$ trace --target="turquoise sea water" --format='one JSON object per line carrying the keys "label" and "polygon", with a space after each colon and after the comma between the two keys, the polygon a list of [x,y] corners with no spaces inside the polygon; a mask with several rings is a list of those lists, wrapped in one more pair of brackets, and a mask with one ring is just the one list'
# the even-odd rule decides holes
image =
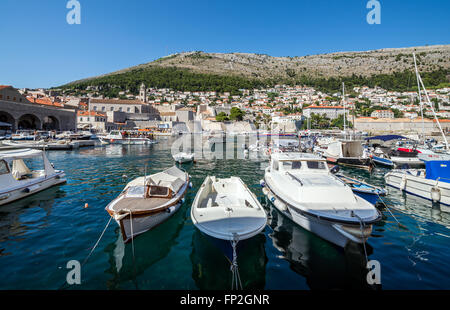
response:
{"label": "turquoise sea water", "polygon": [[[229,261],[193,225],[190,218],[190,206],[201,183],[208,174],[220,177],[239,176],[264,203],[259,181],[263,175],[264,161],[236,159],[212,160],[201,159],[183,167],[192,175],[193,188],[189,190],[185,202],[179,211],[166,222],[135,239],[133,256],[131,243],[124,246],[117,223],[112,221],[99,244],[81,271],[81,285],[65,286],[67,262],[74,259],[82,262],[90,252],[109,219],[105,206],[119,194],[128,181],[144,174],[145,164],[149,173],[154,173],[173,165],[167,140],[151,146],[111,146],[67,152],[54,151],[47,154],[57,169],[62,169],[67,173],[68,184],[53,188],[0,208],[0,289],[231,289],[231,275]],[[362,246],[352,245],[345,250],[338,248],[292,223],[269,205],[263,203],[269,217],[269,223],[261,234],[250,240],[238,257],[240,273],[244,289],[326,289],[367,288],[364,251]],[[450,213],[422,199],[404,195],[395,190],[391,190],[386,200],[394,215],[405,226],[400,228],[387,210],[383,210],[384,220],[376,225],[367,244],[369,259],[379,261],[381,265],[381,289],[450,289],[450,271],[447,266],[450,256]],[[358,170],[343,170],[347,174],[358,177],[376,185],[384,186],[383,176],[388,170],[378,169],[372,175]]]}

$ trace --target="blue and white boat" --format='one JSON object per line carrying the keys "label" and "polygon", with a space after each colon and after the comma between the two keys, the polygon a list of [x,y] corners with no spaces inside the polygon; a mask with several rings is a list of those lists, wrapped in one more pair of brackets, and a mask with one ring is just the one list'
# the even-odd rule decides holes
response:
{"label": "blue and white boat", "polygon": [[393,170],[386,174],[385,177],[386,184],[390,186],[405,192],[406,193],[439,203],[446,205],[450,205],[450,161],[439,161],[435,160],[425,162],[425,169],[417,169]]}
{"label": "blue and white boat", "polygon": [[372,159],[376,167],[377,166],[382,166],[388,168],[394,168],[394,164],[393,161],[388,158],[387,157],[387,156],[382,155],[378,156],[372,155]]}
{"label": "blue and white boat", "polygon": [[386,196],[387,190],[377,187],[356,179],[340,174],[335,174],[339,179],[347,185],[351,187],[352,191],[357,195],[362,198],[374,205],[378,203],[382,203],[380,196]]}

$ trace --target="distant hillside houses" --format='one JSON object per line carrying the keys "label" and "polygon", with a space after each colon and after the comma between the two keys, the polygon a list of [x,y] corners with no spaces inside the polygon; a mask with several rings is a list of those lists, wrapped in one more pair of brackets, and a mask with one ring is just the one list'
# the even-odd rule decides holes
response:
{"label": "distant hillside houses", "polygon": [[371,113],[371,117],[380,118],[384,118],[393,119],[394,117],[394,112],[390,110],[376,110]]}
{"label": "distant hillside houses", "polygon": [[348,110],[345,110],[343,106],[319,106],[313,105],[307,107],[303,109],[303,115],[308,118],[310,118],[312,114],[316,114],[327,117],[327,118],[331,119],[335,119],[339,117],[340,115],[344,115],[344,112],[348,117]]}

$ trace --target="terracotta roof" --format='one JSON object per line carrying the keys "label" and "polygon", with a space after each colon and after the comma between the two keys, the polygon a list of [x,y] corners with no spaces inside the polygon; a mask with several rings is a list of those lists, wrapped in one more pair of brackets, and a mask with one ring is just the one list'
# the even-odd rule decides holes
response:
{"label": "terracotta roof", "polygon": [[95,103],[114,104],[138,104],[145,105],[147,104],[139,100],[129,100],[111,99],[92,99],[91,98],[90,103]]}
{"label": "terracotta roof", "polygon": [[343,106],[318,106],[312,105],[305,108],[306,109],[311,108],[315,108],[330,109],[343,109]]}
{"label": "terracotta roof", "polygon": [[0,89],[8,88],[12,86],[4,85],[0,85]]}
{"label": "terracotta roof", "polygon": [[78,111],[77,114],[79,116],[100,116],[105,117],[105,115],[101,113],[94,111]]}

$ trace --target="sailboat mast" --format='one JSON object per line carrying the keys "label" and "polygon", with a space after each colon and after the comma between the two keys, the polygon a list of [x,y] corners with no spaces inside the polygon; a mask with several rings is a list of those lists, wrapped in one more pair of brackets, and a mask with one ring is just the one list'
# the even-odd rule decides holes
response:
{"label": "sailboat mast", "polygon": [[[435,112],[433,105],[430,100],[428,93],[425,87],[422,79],[418,71],[417,65],[415,61],[415,67],[417,79],[419,80],[420,84],[421,85],[428,103],[431,109],[435,119],[438,125],[439,129],[441,133],[446,146],[446,149],[449,150],[449,147],[447,139],[443,131],[440,123]],[[414,60],[415,58],[415,54],[413,54],[414,56]]]}
{"label": "sailboat mast", "polygon": [[421,113],[422,121],[422,139],[425,144],[425,134],[424,125],[423,108],[422,97],[421,93],[421,89],[418,75],[418,71],[417,66],[415,53],[413,53],[414,64],[415,66],[417,83],[418,87],[418,92],[420,109]]}
{"label": "sailboat mast", "polygon": [[342,86],[343,91],[342,95],[342,99],[344,112],[343,118],[344,122],[344,138],[346,138],[346,115],[345,92],[345,85],[343,81]]}

